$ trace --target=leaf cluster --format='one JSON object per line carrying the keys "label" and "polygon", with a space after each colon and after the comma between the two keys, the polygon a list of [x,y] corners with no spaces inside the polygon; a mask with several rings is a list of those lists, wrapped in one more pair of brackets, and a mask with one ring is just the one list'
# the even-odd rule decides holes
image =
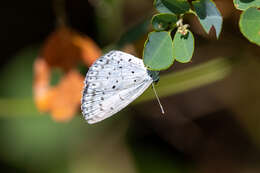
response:
{"label": "leaf cluster", "polygon": [[218,38],[220,34],[222,27],[223,19],[219,11],[216,6],[212,0],[196,0],[191,3],[186,0],[154,0],[154,6],[159,13],[154,15],[151,21],[154,31],[149,33],[148,37],[144,46],[143,57],[144,63],[149,70],[153,70],[158,71],[167,69],[173,64],[175,60],[181,63],[187,63],[191,61],[193,54],[195,45],[194,41],[194,37],[191,31],[188,29],[189,25],[187,24],[183,24],[183,17],[188,14],[192,14],[196,16],[205,31],[209,34],[212,27],[214,27],[216,31],[216,37]]}

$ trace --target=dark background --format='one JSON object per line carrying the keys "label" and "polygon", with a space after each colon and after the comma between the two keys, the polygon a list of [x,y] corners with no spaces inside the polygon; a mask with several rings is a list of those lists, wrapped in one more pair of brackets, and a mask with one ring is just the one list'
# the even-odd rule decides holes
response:
{"label": "dark background", "polygon": [[[5,1],[0,3],[0,68],[0,169],[4,172],[111,172],[133,172],[152,173],[193,172],[212,173],[216,172],[252,173],[260,171],[259,165],[260,161],[259,154],[260,143],[259,112],[260,101],[259,82],[259,48],[245,39],[239,31],[238,22],[240,13],[234,9],[232,1],[219,0],[215,1],[224,17],[223,31],[218,41],[213,37],[214,33],[207,36],[201,29],[198,23],[190,16],[184,19],[190,24],[196,40],[195,54],[191,63],[185,65],[176,63],[174,67],[164,73],[186,70],[201,63],[205,63],[220,57],[228,60],[232,65],[232,72],[222,80],[203,86],[162,98],[162,102],[167,113],[162,116],[156,102],[152,101],[134,105],[105,121],[95,125],[88,125],[79,114],[68,123],[54,122],[49,115],[42,115],[35,108],[32,95],[33,72],[32,65],[46,39],[55,29],[58,25],[54,2],[49,0],[41,0],[35,1],[29,0],[17,1]],[[112,13],[101,14],[103,9],[92,5],[99,1],[75,0],[65,0],[65,7],[67,24],[80,33],[90,36],[100,47],[104,48],[119,39],[120,35],[140,21],[143,17],[151,15],[154,11],[151,0],[135,1],[106,0],[115,4],[111,8]],[[142,49],[146,34],[139,41],[134,43],[137,50]],[[116,29],[108,25],[112,22],[116,24]],[[113,16],[113,13],[122,15]]]}

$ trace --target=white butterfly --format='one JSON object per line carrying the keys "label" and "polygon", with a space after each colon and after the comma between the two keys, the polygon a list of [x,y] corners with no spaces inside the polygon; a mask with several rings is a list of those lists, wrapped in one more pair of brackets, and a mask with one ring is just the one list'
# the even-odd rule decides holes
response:
{"label": "white butterfly", "polygon": [[89,124],[96,123],[105,119],[109,117],[118,112],[129,104],[139,96],[154,82],[159,81],[159,72],[147,70],[144,65],[142,60],[131,55],[120,51],[112,51],[97,59],[96,61],[90,68],[86,75],[85,85],[81,102],[81,107],[82,113]]}

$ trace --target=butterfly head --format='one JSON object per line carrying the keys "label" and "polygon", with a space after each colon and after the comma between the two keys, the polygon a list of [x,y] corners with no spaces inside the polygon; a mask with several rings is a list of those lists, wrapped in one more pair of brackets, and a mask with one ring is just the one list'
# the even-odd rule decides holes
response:
{"label": "butterfly head", "polygon": [[147,70],[149,75],[153,80],[153,82],[157,83],[159,80],[159,71],[155,71]]}

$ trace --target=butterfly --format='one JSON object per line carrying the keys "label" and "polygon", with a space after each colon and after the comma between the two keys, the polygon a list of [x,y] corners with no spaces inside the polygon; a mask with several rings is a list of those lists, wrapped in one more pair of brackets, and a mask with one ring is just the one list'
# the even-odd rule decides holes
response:
{"label": "butterfly", "polygon": [[[159,78],[159,71],[151,71],[146,68],[142,60],[134,56],[124,52],[120,51],[111,51],[97,59],[87,72],[84,84],[85,84],[81,101],[81,106],[82,114],[89,124],[97,123],[113,115],[118,112],[124,108],[133,101],[139,96],[154,82],[158,82]],[[163,113],[162,106],[161,108]],[[158,98],[157,93],[156,96]],[[159,101],[160,107],[161,105]]]}

